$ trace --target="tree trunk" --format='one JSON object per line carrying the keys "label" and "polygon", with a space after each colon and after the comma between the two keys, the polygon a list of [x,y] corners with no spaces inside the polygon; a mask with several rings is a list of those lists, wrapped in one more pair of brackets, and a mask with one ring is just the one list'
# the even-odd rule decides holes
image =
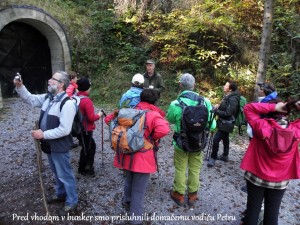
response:
{"label": "tree trunk", "polygon": [[[261,42],[259,57],[259,61],[256,79],[256,82],[264,82],[266,78],[266,73],[270,50],[270,45],[272,32],[273,22],[274,4],[274,0],[265,0],[264,12],[263,25],[262,35]],[[255,99],[257,99],[258,90],[259,86],[256,86],[255,91]]]}

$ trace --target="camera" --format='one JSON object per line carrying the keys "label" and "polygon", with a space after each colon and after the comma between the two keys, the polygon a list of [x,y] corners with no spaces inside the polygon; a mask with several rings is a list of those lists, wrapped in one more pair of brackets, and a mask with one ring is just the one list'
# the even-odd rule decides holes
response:
{"label": "camera", "polygon": [[22,80],[21,76],[17,71],[15,78],[13,78],[21,82]]}

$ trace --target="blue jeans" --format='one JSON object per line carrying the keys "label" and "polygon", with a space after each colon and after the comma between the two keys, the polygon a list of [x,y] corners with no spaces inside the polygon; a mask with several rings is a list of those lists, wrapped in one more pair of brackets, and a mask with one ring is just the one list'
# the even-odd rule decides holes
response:
{"label": "blue jeans", "polygon": [[47,154],[50,167],[55,176],[56,183],[55,187],[57,196],[66,196],[66,205],[71,207],[77,204],[78,202],[78,197],[76,189],[76,183],[74,174],[70,162],[70,154],[69,152],[63,153],[59,153],[51,152],[51,154]]}

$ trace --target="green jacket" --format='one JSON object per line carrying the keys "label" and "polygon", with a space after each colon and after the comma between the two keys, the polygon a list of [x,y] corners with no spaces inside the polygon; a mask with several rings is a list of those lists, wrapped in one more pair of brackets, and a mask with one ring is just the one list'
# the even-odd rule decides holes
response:
{"label": "green jacket", "polygon": [[[181,120],[182,114],[182,110],[180,106],[177,105],[179,104],[178,100],[173,100],[175,101],[172,101],[168,109],[167,114],[166,116],[168,121],[172,124],[173,124],[173,130],[178,133],[180,132]],[[179,97],[183,94],[187,92],[191,92],[193,91],[186,90],[179,94],[178,98],[180,98],[183,102],[188,105],[197,105],[198,102],[187,98],[181,98]],[[212,107],[211,103],[209,99],[204,97],[204,103],[208,109],[208,115],[209,113],[208,120],[210,119],[212,115],[211,114]],[[216,127],[216,122],[217,121],[213,120],[210,130],[214,130]],[[177,143],[173,140],[174,147],[176,145],[177,148],[180,148],[175,144]],[[197,93],[193,92],[194,93],[198,95]]]}

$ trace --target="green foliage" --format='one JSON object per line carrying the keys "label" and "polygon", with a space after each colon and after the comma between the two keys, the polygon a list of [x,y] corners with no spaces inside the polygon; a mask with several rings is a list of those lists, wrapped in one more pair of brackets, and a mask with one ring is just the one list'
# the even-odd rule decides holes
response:
{"label": "green foliage", "polygon": [[[250,101],[255,81],[262,22],[264,1],[250,0],[241,1],[221,0],[182,0],[172,1],[172,10],[161,11],[161,1],[154,1],[146,7],[140,1],[136,1],[136,7],[127,9],[123,7],[121,15],[116,13],[117,8],[126,1],[62,0],[27,0],[26,4],[36,6],[48,12],[62,24],[67,32],[72,52],[72,69],[92,79],[93,86],[91,97],[98,103],[104,104],[111,103],[116,105],[122,94],[129,88],[132,75],[138,72],[143,73],[145,59],[152,58],[158,62],[156,67],[163,76],[167,89],[162,95],[160,105],[165,109],[179,92],[178,77],[184,72],[192,73],[197,79],[196,91],[210,98],[213,103],[217,103],[223,94],[223,87],[225,79],[233,79],[238,82],[240,90]],[[274,26],[271,47],[271,55],[268,68],[267,79],[274,82],[281,97],[296,97],[299,92],[299,49],[299,25],[300,21],[298,0],[279,0],[275,4]],[[24,0],[2,0],[0,5],[4,6],[8,4],[24,4]]]}
{"label": "green foliage", "polygon": [[267,75],[267,79],[275,84],[280,97],[284,99],[295,98],[299,98],[300,90],[300,75],[299,68],[297,68],[297,57],[299,57],[299,29],[300,16],[297,10],[299,10],[299,1],[278,1],[275,8],[274,25],[274,30],[272,38],[272,53],[268,67]]}

